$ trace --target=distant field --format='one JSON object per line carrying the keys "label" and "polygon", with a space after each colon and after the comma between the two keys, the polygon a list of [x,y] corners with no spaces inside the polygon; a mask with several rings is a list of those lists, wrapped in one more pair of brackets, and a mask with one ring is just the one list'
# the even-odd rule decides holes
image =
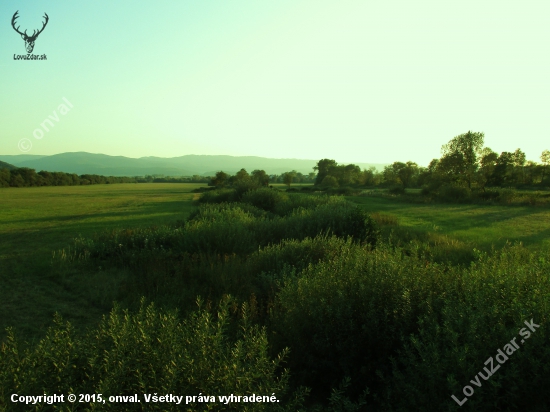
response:
{"label": "distant field", "polygon": [[65,247],[78,233],[87,236],[98,230],[120,227],[130,227],[156,225],[184,218],[192,207],[190,201],[196,194],[190,193],[193,189],[206,185],[198,184],[141,183],[143,184],[127,184],[51,187],[27,188],[6,188],[0,190],[2,206],[0,210],[0,256],[32,256],[50,254],[53,249]]}
{"label": "distant field", "polygon": [[51,322],[53,312],[58,311],[69,319],[86,323],[91,319],[96,319],[100,312],[80,297],[69,294],[53,279],[49,279],[47,275],[53,252],[71,245],[72,239],[79,235],[90,236],[95,232],[122,227],[144,227],[163,224],[186,218],[192,209],[192,199],[198,195],[189,192],[205,184],[127,184],[26,188],[0,188],[0,309],[0,336],[7,325],[16,325],[21,332],[32,335],[36,330]]}
{"label": "distant field", "polygon": [[533,249],[550,246],[550,209],[546,207],[483,205],[432,204],[416,204],[395,201],[391,199],[375,196],[369,196],[361,197],[356,196],[347,198],[370,212],[382,213],[396,218],[400,226],[422,231],[432,232],[447,235],[461,241],[475,244],[477,247],[487,249],[493,245],[498,248],[502,247],[507,242],[521,242],[527,247]]}

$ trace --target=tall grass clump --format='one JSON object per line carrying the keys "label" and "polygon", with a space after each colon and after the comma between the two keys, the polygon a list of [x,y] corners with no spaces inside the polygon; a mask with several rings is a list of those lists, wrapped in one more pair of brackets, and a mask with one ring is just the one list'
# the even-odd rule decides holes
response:
{"label": "tall grass clump", "polygon": [[[28,405],[14,404],[9,400],[12,393],[29,395],[48,394],[101,394],[105,400],[110,396],[137,394],[142,403],[85,403],[92,410],[140,411],[144,409],[154,411],[191,410],[195,411],[220,410],[248,411],[281,410],[296,411],[305,392],[297,392],[292,397],[288,386],[289,372],[281,366],[287,354],[286,349],[272,359],[269,355],[266,331],[252,324],[248,319],[246,305],[238,328],[231,328],[230,299],[226,297],[219,305],[217,315],[213,315],[199,303],[199,309],[181,321],[175,312],[158,311],[153,304],[146,305],[143,300],[138,313],[131,313],[115,308],[109,315],[105,316],[97,328],[84,336],[77,335],[70,324],[56,317],[55,322],[41,341],[24,349],[10,330],[7,341],[0,348],[0,410],[30,410]],[[174,403],[145,403],[143,394],[207,396],[209,401],[178,405]],[[280,403],[235,403],[224,406],[217,397],[231,394],[246,396],[275,394]],[[46,405],[35,405],[35,410],[49,410]],[[74,410],[61,404],[62,410]],[[210,402],[213,395],[216,402]]]}

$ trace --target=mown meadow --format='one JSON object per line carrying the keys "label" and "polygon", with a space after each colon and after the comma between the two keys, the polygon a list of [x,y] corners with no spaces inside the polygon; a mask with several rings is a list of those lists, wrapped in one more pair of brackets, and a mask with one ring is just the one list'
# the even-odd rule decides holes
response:
{"label": "mown meadow", "polygon": [[[226,189],[192,193],[199,185],[124,185],[2,190],[0,255],[2,260],[2,319],[7,329],[2,336],[0,356],[0,410],[22,410],[7,401],[9,393],[102,393],[107,396],[140,393],[171,393],[181,395],[275,394],[281,402],[244,404],[194,403],[184,407],[168,404],[83,404],[72,410],[134,410],[443,411],[548,410],[550,382],[549,310],[550,292],[550,255],[548,247],[550,212],[546,207],[491,205],[453,205],[408,203],[385,196],[329,196],[323,193],[286,192],[277,187],[250,190]],[[509,358],[495,371],[486,360],[505,350]],[[532,319],[537,326],[528,336],[520,333]],[[516,337],[520,349],[502,348]]]}
{"label": "mown meadow", "polygon": [[57,277],[51,277],[51,264],[53,253],[68,247],[78,235],[90,236],[99,231],[127,227],[147,227],[165,224],[185,218],[194,208],[191,200],[199,195],[191,192],[201,184],[115,184],[109,185],[20,188],[3,188],[0,193],[0,275],[2,284],[0,290],[0,327],[3,334],[6,326],[15,325],[26,340],[42,335],[45,325],[52,323],[52,314],[56,311],[80,324],[90,321],[96,322],[96,317],[102,313],[103,308],[97,310],[80,296],[68,292],[61,287]]}

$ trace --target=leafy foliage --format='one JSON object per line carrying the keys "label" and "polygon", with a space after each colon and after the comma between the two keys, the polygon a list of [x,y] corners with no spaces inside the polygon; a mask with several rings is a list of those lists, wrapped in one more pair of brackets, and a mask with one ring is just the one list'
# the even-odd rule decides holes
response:
{"label": "leafy foliage", "polygon": [[[258,403],[225,405],[224,410],[254,411],[271,410],[297,410],[304,394],[300,392],[291,400],[288,386],[289,372],[281,367],[288,351],[284,350],[273,359],[269,357],[266,330],[250,323],[246,304],[242,309],[243,316],[235,336],[231,332],[230,300],[226,298],[219,305],[217,315],[212,315],[198,299],[199,308],[182,321],[175,312],[158,311],[153,304],[146,305],[143,300],[137,313],[133,314],[116,308],[102,320],[98,327],[85,336],[77,336],[70,325],[58,317],[43,339],[27,349],[22,348],[11,331],[0,351],[0,407],[4,410],[29,410],[27,405],[10,404],[9,397],[12,393],[27,394],[61,393],[102,394],[105,399],[112,395],[157,394],[203,395],[216,397],[216,403],[195,403],[184,406],[187,411],[222,410],[223,406],[218,403],[218,396],[233,394],[248,395],[254,394],[269,395],[274,394],[286,403],[285,407]],[[84,410],[143,410],[140,404],[106,402],[105,404],[92,404]],[[149,403],[146,410],[182,410],[182,406],[171,403]],[[67,406],[61,404],[62,410],[72,410]],[[40,404],[34,410],[44,410]]]}

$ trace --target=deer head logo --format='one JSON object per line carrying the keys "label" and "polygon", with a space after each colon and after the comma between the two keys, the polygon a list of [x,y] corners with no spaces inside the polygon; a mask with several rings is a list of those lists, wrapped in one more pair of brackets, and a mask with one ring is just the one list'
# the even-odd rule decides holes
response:
{"label": "deer head logo", "polygon": [[47,24],[49,19],[48,14],[44,13],[45,22],[43,22],[43,26],[39,31],[34,30],[32,35],[28,37],[26,29],[24,33],[19,30],[19,26],[15,28],[16,20],[18,17],[18,11],[12,16],[12,26],[17,33],[19,33],[25,42],[26,49],[29,54],[33,52],[35,42],[39,34],[43,31]]}

